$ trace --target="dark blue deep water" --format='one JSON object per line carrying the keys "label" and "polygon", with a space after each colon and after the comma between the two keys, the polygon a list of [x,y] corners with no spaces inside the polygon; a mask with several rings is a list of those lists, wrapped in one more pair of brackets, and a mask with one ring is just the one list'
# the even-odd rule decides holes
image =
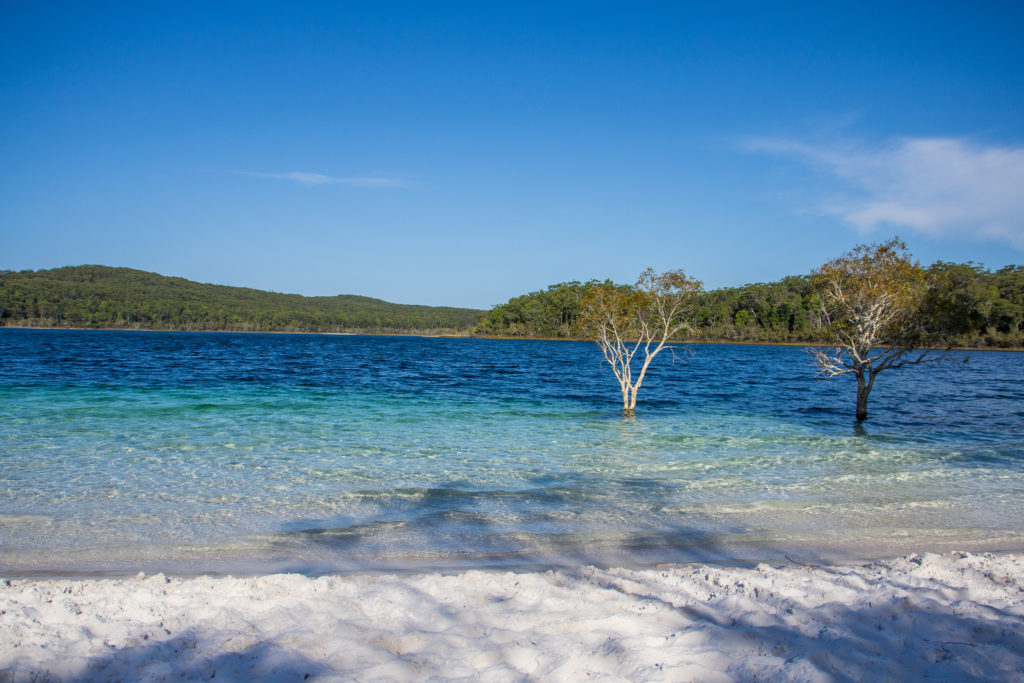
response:
{"label": "dark blue deep water", "polygon": [[336,571],[433,567],[553,565],[579,562],[631,564],[701,560],[741,562],[799,556],[806,559],[865,557],[924,550],[1024,549],[1024,354],[1007,352],[953,353],[944,362],[881,374],[871,398],[869,421],[861,428],[853,423],[853,381],[817,379],[810,354],[798,347],[699,345],[657,359],[641,392],[636,419],[621,418],[617,383],[593,343],[351,336],[0,330],[0,573]]}

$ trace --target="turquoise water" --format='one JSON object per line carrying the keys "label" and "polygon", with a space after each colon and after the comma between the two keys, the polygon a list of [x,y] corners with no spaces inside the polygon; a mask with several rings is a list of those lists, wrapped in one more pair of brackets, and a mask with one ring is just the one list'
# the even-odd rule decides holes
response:
{"label": "turquoise water", "polygon": [[1024,354],[990,352],[952,355],[946,362],[881,375],[871,398],[871,418],[862,429],[854,426],[852,382],[816,380],[809,355],[800,348],[697,345],[675,359],[660,357],[644,387],[635,421],[619,416],[617,384],[592,343],[384,337],[0,330],[0,571],[8,573],[335,571],[437,567],[557,565],[584,562],[624,564],[718,560],[736,562],[783,558],[834,559],[949,549],[1024,549]]}

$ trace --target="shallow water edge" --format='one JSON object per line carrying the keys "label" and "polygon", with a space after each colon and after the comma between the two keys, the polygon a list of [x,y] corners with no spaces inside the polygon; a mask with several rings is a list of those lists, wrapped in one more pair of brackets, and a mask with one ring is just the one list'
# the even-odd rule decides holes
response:
{"label": "shallow water edge", "polygon": [[634,421],[618,416],[615,384],[593,344],[401,337],[0,330],[0,573],[50,572],[307,573],[481,567],[608,565],[641,566],[688,561],[747,563],[791,557],[815,563],[891,556],[926,551],[1024,549],[1024,364],[1019,354],[992,352],[882,376],[872,396],[872,417],[866,425],[853,425],[850,385],[816,380],[806,353],[800,348],[706,345],[686,358],[654,365]]}

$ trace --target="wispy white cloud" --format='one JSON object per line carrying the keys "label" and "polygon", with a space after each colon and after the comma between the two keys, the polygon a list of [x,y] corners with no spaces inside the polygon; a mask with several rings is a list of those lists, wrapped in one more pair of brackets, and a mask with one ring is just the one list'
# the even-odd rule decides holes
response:
{"label": "wispy white cloud", "polygon": [[821,209],[842,218],[863,232],[868,232],[882,225],[904,226],[934,237],[952,237],[1002,241],[1024,250],[1024,147],[985,146],[957,138],[904,138],[876,147],[852,145],[818,146],[787,139],[757,139],[746,142],[748,150],[794,158],[828,172],[845,182],[849,198],[822,202]]}
{"label": "wispy white cloud", "polygon": [[253,176],[265,178],[289,180],[308,186],[313,186],[329,184],[338,184],[359,187],[403,187],[404,183],[398,179],[380,176],[340,177],[329,176],[317,173],[295,171],[280,173],[274,173],[239,171],[235,171],[236,174]]}

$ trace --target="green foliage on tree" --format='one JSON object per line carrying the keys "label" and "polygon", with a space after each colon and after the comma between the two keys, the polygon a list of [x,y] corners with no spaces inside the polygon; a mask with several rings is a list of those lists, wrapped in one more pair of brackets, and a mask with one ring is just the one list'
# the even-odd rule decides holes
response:
{"label": "green foliage on tree", "polygon": [[580,311],[580,302],[593,287],[611,285],[610,281],[601,282],[592,280],[586,283],[575,281],[556,284],[542,290],[512,298],[507,303],[498,305],[485,314],[477,328],[477,333],[485,335],[522,337],[573,338]]}
{"label": "green foliage on tree", "polygon": [[980,265],[973,263],[961,264],[937,262],[926,270],[930,287],[927,314],[932,324],[951,333],[950,338],[958,345],[974,347],[1024,347],[1024,266],[1010,265],[993,272],[987,271]]}
{"label": "green foliage on tree", "polygon": [[202,330],[304,332],[438,332],[467,333],[476,325],[482,312],[471,309],[402,305],[362,296],[310,297],[207,284],[132,269],[101,266],[78,266],[36,271],[0,271],[0,325],[177,330]]}

